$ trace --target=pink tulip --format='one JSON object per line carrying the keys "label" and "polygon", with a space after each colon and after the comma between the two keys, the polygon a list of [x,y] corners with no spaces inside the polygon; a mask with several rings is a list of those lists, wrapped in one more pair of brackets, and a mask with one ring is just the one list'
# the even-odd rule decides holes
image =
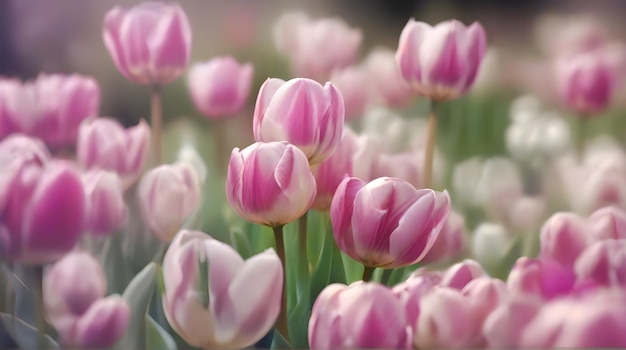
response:
{"label": "pink tulip", "polygon": [[97,235],[108,235],[113,233],[124,226],[127,219],[128,209],[124,200],[124,194],[121,180],[117,173],[101,170],[87,172],[83,177],[83,181],[86,198],[86,218],[85,229],[91,233]]}
{"label": "pink tulip", "polygon": [[401,75],[399,65],[395,58],[395,53],[391,50],[384,48],[376,48],[369,53],[365,61],[366,66],[373,84],[372,99],[377,103],[391,107],[405,107],[415,99],[411,88]]}
{"label": "pink tulip", "polygon": [[626,285],[626,239],[608,239],[594,243],[585,249],[579,256],[574,266],[574,269],[579,280],[591,280],[601,285],[610,286],[622,286]]}
{"label": "pink tulip", "polygon": [[103,26],[103,38],[106,47],[120,73],[133,82],[146,85],[166,85],[181,75],[188,63],[190,57],[192,32],[186,15],[182,8],[177,3],[167,2],[145,2],[128,9],[116,6],[106,14]]}
{"label": "pink tulip", "polygon": [[314,303],[309,322],[308,335],[310,345],[312,349],[403,349],[410,349],[411,328],[406,325],[405,313],[398,300],[389,288],[376,283],[366,283],[359,281],[347,286],[340,284],[332,284],[326,287],[319,295]]}
{"label": "pink tulip", "polygon": [[100,102],[100,90],[96,81],[92,78],[75,74],[71,75],[55,74],[40,74],[37,79],[31,82],[22,83],[16,80],[10,80],[0,81],[0,112],[1,116],[0,129],[5,128],[7,133],[17,132],[40,138],[52,149],[58,149],[75,146],[79,125],[86,118],[97,115]]}
{"label": "pink tulip", "polygon": [[534,296],[524,295],[513,295],[494,309],[484,321],[482,331],[488,346],[492,348],[514,348],[520,346],[521,338],[526,326],[530,323],[542,306],[542,301]]}
{"label": "pink tulip", "polygon": [[451,210],[449,215],[436,241],[421,262],[425,264],[445,261],[446,260],[457,256],[463,251],[466,245],[467,235],[464,217],[455,210]]}
{"label": "pink tulip", "polygon": [[345,107],[345,120],[353,120],[362,118],[368,104],[369,84],[369,80],[370,76],[365,68],[361,66],[350,66],[336,71],[330,76],[330,81],[341,93]]}
{"label": "pink tulip", "polygon": [[97,260],[87,253],[76,251],[68,254],[46,271],[43,281],[44,297],[47,318],[56,329],[59,334],[62,344],[69,347],[92,348],[110,347],[116,344],[125,333],[130,317],[130,308],[118,294],[105,298],[106,288],[106,281],[104,272]]}
{"label": "pink tulip", "polygon": [[329,158],[340,143],[344,121],[344,102],[341,94],[337,88],[328,82],[323,86],[313,80],[302,78],[293,79],[286,82],[280,79],[273,78],[265,81],[260,90],[257,98],[254,112],[253,129],[255,140],[259,142],[282,141],[287,141],[301,149],[307,157],[311,165],[316,165]]}
{"label": "pink tulip", "polygon": [[242,110],[246,102],[250,92],[254,70],[250,63],[242,64],[238,63],[235,59],[229,56],[218,57],[203,63],[196,63],[190,69],[188,75],[188,88],[195,106],[201,113],[210,118],[217,118],[233,116]]}
{"label": "pink tulip", "polygon": [[330,75],[334,70],[343,68],[353,63],[357,58],[363,35],[359,29],[351,28],[346,22],[339,18],[332,18],[312,19],[302,13],[288,13],[280,18],[275,28],[275,40],[278,50],[284,54],[288,55],[292,70],[294,76],[304,77],[323,81],[327,80]]}
{"label": "pink tulip", "polygon": [[142,119],[138,125],[125,129],[117,120],[106,118],[94,118],[83,122],[80,127],[78,136],[77,155],[78,160],[86,169],[102,169],[116,172],[121,178],[125,189],[129,188],[139,177],[147,160],[150,140],[150,128]]}
{"label": "pink tulip", "polygon": [[561,212],[553,215],[545,222],[541,230],[540,236],[541,244],[541,256],[553,259],[559,262],[565,266],[572,267],[577,257],[589,243],[590,239],[590,228],[588,222],[582,218],[572,213]]}
{"label": "pink tulip", "polygon": [[588,117],[594,114],[604,111],[608,106],[611,100],[616,84],[614,77],[617,73],[606,57],[600,52],[593,51],[568,56],[562,59],[557,62],[557,70],[558,90],[561,98],[564,104],[575,112],[584,115]]}
{"label": "pink tulip", "polygon": [[626,238],[626,213],[625,211],[614,206],[609,206],[597,210],[590,215],[588,219],[590,223],[592,237],[597,240]]}
{"label": "pink tulip", "polygon": [[322,211],[329,210],[333,196],[338,186],[345,177],[353,175],[353,156],[357,149],[357,135],[348,127],[344,127],[341,143],[331,157],[321,163],[312,170],[316,180],[317,186],[317,194],[313,203],[312,208]]}
{"label": "pink tulip", "polygon": [[44,264],[59,259],[77,244],[84,227],[85,203],[85,195],[80,175],[69,162],[53,160],[43,165],[25,161],[8,180],[7,192],[1,196],[6,198],[4,207],[0,215],[0,247],[2,255],[6,260],[30,264]]}
{"label": "pink tulip", "polygon": [[439,284],[441,277],[441,273],[420,268],[415,272],[405,281],[393,287],[392,291],[398,298],[402,307],[406,311],[407,324],[409,325],[413,332],[415,332],[420,311],[419,306],[420,300]]}
{"label": "pink tulip", "polygon": [[447,100],[454,99],[465,93],[473,84],[486,51],[486,34],[481,24],[476,22],[467,27],[457,20],[453,20],[442,22],[433,27],[425,23],[410,19],[401,33],[396,58],[399,65],[401,74],[415,92],[432,100]]}
{"label": "pink tulip", "polygon": [[438,192],[428,189],[418,190],[408,183],[399,179],[382,177],[367,183],[355,177],[350,177],[343,180],[337,189],[331,204],[330,214],[335,240],[342,251],[354,259],[369,267],[395,268],[410,265],[420,261],[432,247],[444,224],[450,210],[450,200],[447,192]]}
{"label": "pink tulip", "polygon": [[283,269],[279,258],[273,250],[269,249],[244,261],[232,247],[214,239],[202,232],[185,230],[178,233],[165,254],[163,265],[164,289],[163,304],[166,317],[173,329],[191,346],[203,348],[238,349],[249,347],[262,338],[272,327],[278,316],[280,309],[283,278]]}
{"label": "pink tulip", "polygon": [[440,285],[444,287],[461,290],[470,282],[475,279],[488,276],[486,273],[478,262],[470,259],[466,259],[451,266],[443,273]]}
{"label": "pink tulip", "polygon": [[476,306],[476,311],[481,317],[481,322],[497,307],[505,301],[509,295],[506,284],[502,280],[494,278],[484,277],[475,279],[469,282],[461,291],[463,295],[471,299],[471,302]]}
{"label": "pink tulip", "polygon": [[519,257],[508,276],[507,283],[510,291],[515,294],[534,295],[546,299],[550,299],[568,294],[574,286],[575,276],[573,272],[568,268],[555,261],[545,258],[533,259],[526,257]]}
{"label": "pink tulip", "polygon": [[162,165],[155,168],[144,175],[140,181],[137,192],[143,220],[157,238],[164,242],[170,242],[181,228],[185,220],[189,217],[199,208],[201,201],[201,189],[199,176],[193,166],[186,162],[179,162],[169,165]]}
{"label": "pink tulip", "polygon": [[404,152],[392,154],[384,153],[379,154],[378,158],[374,167],[374,172],[373,177],[393,177],[401,179],[408,182],[416,188],[423,188],[422,179],[422,172],[420,168],[423,166],[423,162],[420,162],[415,152]]}
{"label": "pink tulip", "polygon": [[244,219],[254,223],[275,227],[294,221],[304,214],[310,207],[316,195],[316,186],[315,179],[309,168],[308,162],[304,153],[294,146],[286,142],[276,142],[264,143],[258,142],[242,150],[236,148],[232,151],[228,169],[226,187],[226,197],[232,209]]}

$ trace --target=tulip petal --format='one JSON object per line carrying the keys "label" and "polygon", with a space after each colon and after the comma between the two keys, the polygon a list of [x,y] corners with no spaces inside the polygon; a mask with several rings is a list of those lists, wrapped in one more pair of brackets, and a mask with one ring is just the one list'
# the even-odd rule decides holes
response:
{"label": "tulip petal", "polygon": [[268,141],[270,140],[265,140],[262,131],[262,125],[264,122],[266,111],[270,102],[277,91],[281,87],[285,84],[284,80],[276,78],[268,78],[261,87],[257,96],[253,117],[253,129],[255,141],[259,142],[264,141]]}

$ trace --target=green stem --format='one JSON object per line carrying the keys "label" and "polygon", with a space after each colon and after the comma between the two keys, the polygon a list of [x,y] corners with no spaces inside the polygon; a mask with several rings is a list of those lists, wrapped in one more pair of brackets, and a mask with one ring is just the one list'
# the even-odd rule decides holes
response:
{"label": "green stem", "polygon": [[307,252],[307,238],[308,216],[308,211],[298,219],[298,262],[302,265],[309,269],[308,263]]}
{"label": "green stem", "polygon": [[229,120],[216,119],[218,120],[212,120],[210,125],[212,133],[215,158],[216,169],[219,169],[223,172],[227,167],[226,161],[229,157],[230,154],[227,153],[227,142],[226,144],[227,137],[226,133],[227,129],[225,124]]}
{"label": "green stem", "polygon": [[586,136],[587,116],[581,115],[578,120],[576,127],[576,152],[577,160],[580,164],[583,161],[584,155]]}
{"label": "green stem", "polygon": [[364,266],[364,269],[362,279],[365,282],[369,282],[375,269],[376,268],[372,267]]}
{"label": "green stem", "polygon": [[152,145],[154,161],[156,164],[160,164],[162,153],[162,104],[161,87],[158,85],[153,85],[151,91],[151,127]]}
{"label": "green stem", "polygon": [[384,285],[388,285],[389,280],[394,270],[395,269],[384,269],[380,280],[380,283]]}
{"label": "green stem", "polygon": [[283,269],[283,290],[281,298],[281,309],[276,324],[276,328],[283,338],[289,342],[288,331],[287,308],[287,293],[288,291],[286,277],[285,279],[286,271],[286,264],[284,243],[283,230],[283,225],[273,227],[277,254],[280,258]]}
{"label": "green stem", "polygon": [[434,154],[434,150],[436,143],[437,126],[438,110],[438,102],[433,100],[432,99],[431,104],[430,113],[428,118],[427,135],[424,162],[424,179],[423,188],[431,188],[432,186],[433,158]]}
{"label": "green stem", "polygon": [[38,332],[38,346],[41,350],[45,345],[46,326],[45,317],[45,310],[43,290],[43,266],[34,266],[33,281],[34,283],[33,290],[35,298],[35,303],[37,311],[36,314],[36,324]]}

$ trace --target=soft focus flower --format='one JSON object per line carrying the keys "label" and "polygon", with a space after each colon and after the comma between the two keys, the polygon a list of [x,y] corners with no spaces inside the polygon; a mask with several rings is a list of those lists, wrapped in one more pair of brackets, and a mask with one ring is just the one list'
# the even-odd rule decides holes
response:
{"label": "soft focus flower", "polygon": [[407,325],[405,313],[399,301],[389,288],[377,283],[367,283],[358,281],[348,286],[340,284],[332,284],[326,287],[318,296],[312,308],[308,331],[309,343],[312,349],[410,349],[410,329]]}
{"label": "soft focus flower", "polygon": [[163,306],[166,317],[171,326],[186,342],[195,347],[218,349],[242,349],[252,345],[263,337],[272,327],[278,316],[280,308],[283,278],[283,269],[279,258],[273,250],[269,249],[244,261],[238,253],[230,246],[214,239],[202,232],[185,230],[178,233],[165,254],[163,265],[164,289]]}
{"label": "soft focus flower", "polygon": [[408,183],[399,179],[383,177],[366,183],[355,177],[345,178],[337,189],[331,204],[330,214],[335,240],[342,251],[354,259],[369,267],[394,268],[413,264],[421,260],[431,248],[445,223],[450,210],[450,199],[447,192],[438,192],[428,189],[416,189]]}
{"label": "soft focus flower", "polygon": [[3,128],[5,134],[17,132],[40,138],[52,149],[60,149],[66,147],[74,147],[76,140],[79,126],[84,119],[97,115],[100,103],[100,89],[97,83],[93,78],[74,74],[70,75],[56,74],[40,74],[35,81],[23,83],[16,80],[0,80],[0,138],[2,138]]}
{"label": "soft focus flower", "polygon": [[187,65],[190,57],[192,32],[187,16],[178,3],[168,2],[144,2],[129,9],[116,6],[106,14],[103,26],[103,37],[105,45],[117,68],[127,79],[140,84],[149,85],[163,85],[169,83],[175,79],[183,72]]}
{"label": "soft focus flower", "polygon": [[106,288],[106,281],[104,271],[96,259],[87,253],[77,251],[68,254],[46,271],[43,281],[44,297],[47,318],[59,333],[62,345],[70,347],[89,348],[107,348],[116,344],[126,332],[131,313],[129,306],[119,295],[113,295],[105,298]]}
{"label": "soft focus flower", "polygon": [[559,94],[564,104],[575,112],[584,117],[590,117],[597,113],[604,111],[610,103],[615,86],[614,77],[616,73],[613,68],[601,53],[593,52],[588,52],[565,57],[561,59],[557,62],[557,77]]}
{"label": "soft focus flower", "polygon": [[508,299],[503,301],[498,307],[493,310],[485,320],[483,324],[483,334],[489,347],[498,348],[514,348],[520,343],[520,339],[527,324],[531,322],[542,305],[541,300],[533,296],[523,295],[511,295]]}
{"label": "soft focus flower", "polygon": [[124,200],[122,182],[118,175],[113,172],[102,170],[88,171],[83,177],[83,182],[86,198],[86,216],[85,229],[93,234],[100,235],[106,235],[111,234],[125,225],[127,218],[128,209]]}
{"label": "soft focus flower", "polygon": [[480,263],[491,271],[501,265],[502,262],[513,242],[513,238],[502,224],[491,222],[481,222],[475,229],[472,235],[472,256]]}
{"label": "soft focus flower", "polygon": [[570,268],[564,266],[554,260],[543,258],[533,259],[526,257],[519,257],[509,274],[507,281],[508,288],[512,293],[538,296],[544,299],[550,299],[568,294],[574,286],[576,277]]}
{"label": "soft focus flower", "polygon": [[280,52],[288,56],[294,76],[310,78],[320,81],[325,81],[334,70],[343,68],[353,63],[357,58],[363,35],[359,29],[352,28],[343,20],[339,18],[310,19],[306,14],[298,12],[291,12],[283,15],[277,22],[274,29],[274,38],[276,46]]}
{"label": "soft focus flower", "polygon": [[619,239],[626,238],[626,212],[623,210],[613,206],[608,206],[603,208],[602,208],[595,211],[589,216],[588,221],[591,227],[591,233],[593,238],[597,240],[612,239]]}
{"label": "soft focus flower", "polygon": [[559,212],[552,215],[544,224],[541,229],[540,235],[541,249],[541,256],[553,259],[559,262],[565,266],[572,267],[578,256],[590,242],[590,230],[588,222],[584,219],[572,213]]}
{"label": "soft focus flower", "polygon": [[129,188],[140,176],[147,159],[150,140],[150,128],[142,119],[138,125],[125,129],[118,121],[108,118],[94,118],[83,122],[80,127],[78,136],[77,153],[78,160],[86,169],[102,169],[116,172],[122,179],[125,189]]}
{"label": "soft focus flower", "polygon": [[362,118],[368,104],[369,94],[369,89],[370,77],[368,71],[362,65],[355,65],[334,71],[329,80],[340,92],[343,98],[345,109],[345,120],[352,120]]}
{"label": "soft focus flower", "polygon": [[453,20],[442,22],[433,27],[424,22],[420,22],[410,19],[401,33],[396,57],[403,77],[409,84],[415,92],[432,100],[447,100],[454,99],[465,93],[473,84],[486,51],[486,34],[481,24],[476,22],[467,27],[457,20]]}
{"label": "soft focus flower", "polygon": [[467,234],[465,226],[465,219],[460,213],[452,209],[440,233],[432,247],[422,260],[421,262],[425,264],[430,263],[441,262],[455,257],[461,253],[465,248],[467,238]]}
{"label": "soft focus flower", "polygon": [[376,103],[391,107],[405,107],[414,100],[413,92],[400,73],[398,63],[395,58],[395,54],[392,50],[385,48],[379,47],[372,50],[365,59],[365,64],[373,86],[371,86],[372,99]]}
{"label": "soft focus flower", "polygon": [[592,244],[582,251],[578,257],[574,265],[574,269],[578,278],[583,281],[590,280],[602,285],[609,286],[622,286],[626,285],[626,239],[606,239]]}
{"label": "soft focus flower", "polygon": [[373,178],[384,177],[391,177],[398,178],[407,182],[417,188],[423,188],[422,180],[423,176],[422,171],[423,165],[423,161],[418,157],[417,152],[402,152],[404,153],[391,154],[383,153],[379,155],[376,163],[374,166]]}
{"label": "soft focus flower", "polygon": [[146,173],[139,182],[138,195],[143,220],[151,230],[156,237],[165,242],[170,242],[182,227],[185,220],[199,208],[201,200],[201,189],[199,177],[193,166],[186,162],[180,162],[169,165],[161,165]]}
{"label": "soft focus flower", "polygon": [[471,281],[475,279],[488,276],[481,266],[477,261],[466,259],[451,266],[444,271],[440,282],[440,286],[461,290]]}
{"label": "soft focus flower", "polygon": [[439,272],[427,270],[423,268],[417,270],[405,281],[393,287],[392,291],[397,297],[406,313],[407,323],[413,332],[415,332],[420,311],[419,307],[421,299],[437,286],[441,280],[441,275]]}
{"label": "soft focus flower", "polygon": [[16,171],[9,174],[8,178],[2,180],[6,186],[0,185],[0,199],[5,198],[4,209],[0,204],[0,246],[2,258],[12,261],[30,264],[44,264],[59,259],[77,244],[84,227],[85,205],[85,196],[80,174],[68,161],[52,160],[44,164],[23,160]]}
{"label": "soft focus flower", "polygon": [[286,142],[272,142],[266,143],[258,142],[242,150],[236,148],[232,150],[228,169],[226,185],[226,197],[231,207],[239,216],[251,222],[274,227],[286,224],[295,220],[304,214],[310,207],[316,195],[316,183],[304,153],[294,146]]}
{"label": "soft focus flower", "polygon": [[548,212],[547,207],[546,198],[539,196],[525,196],[518,199],[510,209],[507,222],[510,227],[514,230],[525,233],[537,231],[543,223]]}
{"label": "soft focus flower", "polygon": [[286,82],[276,78],[272,78],[265,81],[260,89],[256,102],[254,113],[253,127],[254,137],[257,142],[287,141],[301,149],[307,157],[311,165],[318,164],[331,156],[340,142],[344,120],[344,103],[340,91],[329,82],[323,86],[313,80],[302,78],[293,79]]}
{"label": "soft focus flower", "polygon": [[206,116],[210,118],[216,118],[232,116],[239,112],[244,107],[250,92],[254,70],[251,63],[241,64],[228,55],[223,57],[217,57],[203,63],[197,63],[191,66],[188,75],[188,88],[194,103],[197,109]]}

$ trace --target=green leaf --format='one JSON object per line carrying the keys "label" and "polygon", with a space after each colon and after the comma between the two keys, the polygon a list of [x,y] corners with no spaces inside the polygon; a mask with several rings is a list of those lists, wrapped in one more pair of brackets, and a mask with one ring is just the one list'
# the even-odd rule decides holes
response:
{"label": "green leaf", "polygon": [[151,262],[140,272],[134,277],[127,287],[122,296],[129,306],[131,310],[131,316],[125,336],[118,344],[117,349],[146,349],[146,323],[145,319],[148,308],[153,295],[153,291],[156,285],[159,266],[155,263]]}
{"label": "green leaf", "polygon": [[150,316],[146,316],[145,320],[146,324],[146,349],[155,350],[176,350],[177,346],[175,341],[169,333],[164,329]]}
{"label": "green leaf", "polygon": [[323,238],[322,249],[319,256],[318,263],[313,272],[311,282],[310,305],[312,305],[320,292],[327,286],[332,283],[345,283],[345,276],[341,254],[337,247],[330,229],[325,232]]}
{"label": "green leaf", "polygon": [[[404,281],[405,268],[395,268],[397,269],[393,269],[385,270],[385,272],[390,271],[389,276],[386,282],[386,286],[392,287],[398,284],[403,281]],[[385,276],[384,272],[383,274],[383,278]]]}
{"label": "green leaf", "polygon": [[310,296],[308,290],[302,301],[298,303],[288,316],[289,328],[289,336],[294,347],[300,349],[305,349],[309,348],[308,339],[308,325],[311,313],[311,306],[309,303]]}
{"label": "green leaf", "polygon": [[253,255],[250,240],[248,236],[241,228],[237,227],[230,228],[230,240],[231,246],[243,257],[241,258],[247,259]]}
{"label": "green leaf", "polygon": [[280,335],[280,332],[274,330],[272,343],[271,348],[272,349],[293,349],[293,347],[285,338]]}
{"label": "green leaf", "polygon": [[58,349],[59,346],[50,336],[46,335],[40,339],[44,342],[42,344],[38,344],[39,340],[39,333],[37,329],[17,317],[4,313],[0,313],[0,316],[4,327],[15,343],[22,349],[39,349],[43,348],[48,349]]}

